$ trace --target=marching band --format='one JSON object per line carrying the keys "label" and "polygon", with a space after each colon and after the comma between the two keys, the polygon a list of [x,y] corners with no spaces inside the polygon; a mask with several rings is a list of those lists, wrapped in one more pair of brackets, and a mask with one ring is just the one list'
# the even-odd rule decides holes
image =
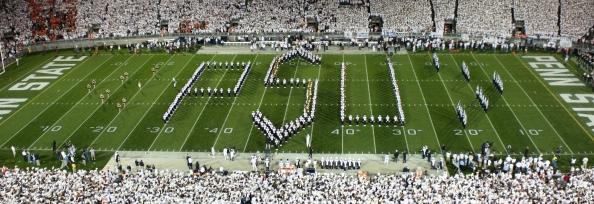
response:
{"label": "marching band", "polygon": [[[264,82],[266,86],[273,85],[279,86],[281,84],[281,80],[276,77],[280,64],[281,64],[297,57],[301,57],[306,60],[310,63],[315,64],[321,64],[322,58],[318,55],[312,53],[302,48],[298,48],[284,53],[279,56],[275,57],[272,61],[265,77]],[[283,80],[283,85],[286,85],[286,79]],[[297,84],[299,81],[297,78]]]}
{"label": "marching band", "polygon": [[[341,66],[340,91],[340,117],[341,123],[343,123],[344,125],[345,119],[346,103],[345,88],[346,68],[346,66],[344,62],[343,62]],[[352,116],[349,116],[349,121],[352,121]]]}
{"label": "marching band", "polygon": [[458,102],[455,108],[458,116],[459,121],[461,122],[464,128],[466,128],[468,124],[467,125],[468,120],[466,112],[460,102]]}
{"label": "marching band", "polygon": [[314,81],[309,81],[308,84],[306,94],[306,100],[303,114],[296,119],[285,124],[279,128],[276,128],[273,123],[258,110],[252,112],[252,119],[255,125],[258,129],[264,133],[264,135],[271,145],[280,146],[282,142],[287,141],[287,139],[291,137],[296,134],[306,126],[312,123],[315,116],[316,107],[317,101],[318,81],[316,80]]}
{"label": "marching band", "polygon": [[435,68],[439,73],[440,70],[440,64],[439,59],[436,53],[433,53],[433,61]]}
{"label": "marching band", "polygon": [[[397,110],[399,115],[399,119],[398,121],[402,126],[405,122],[405,120],[404,111],[402,106],[402,102],[399,89],[396,78],[396,75],[394,71],[393,64],[389,58],[388,59],[388,67],[391,79],[392,87],[394,94],[396,98],[397,106]],[[381,115],[379,118],[379,122],[381,122]]]}
{"label": "marching band", "polygon": [[486,113],[489,107],[489,100],[485,94],[484,93],[483,89],[479,86],[478,85],[475,91],[476,96],[479,101],[480,105]]}
{"label": "marching band", "polygon": [[502,94],[503,94],[504,86],[503,87],[503,82],[500,76],[497,72],[494,72],[493,75],[493,83],[497,90]]}
{"label": "marching band", "polygon": [[467,81],[470,81],[470,73],[468,67],[464,61],[463,60],[461,69],[462,73]]}
{"label": "marching band", "polygon": [[205,69],[205,63],[201,63],[199,66],[192,75],[192,76],[175,97],[173,101],[169,106],[167,110],[163,115],[162,119],[164,123],[167,123],[175,111],[181,103],[181,102],[186,95],[189,94],[192,86],[198,79]]}

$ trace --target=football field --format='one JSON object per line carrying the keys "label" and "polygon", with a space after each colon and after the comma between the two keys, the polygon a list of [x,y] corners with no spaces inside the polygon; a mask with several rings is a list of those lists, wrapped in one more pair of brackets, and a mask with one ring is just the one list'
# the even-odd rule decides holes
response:
{"label": "football field", "polygon": [[[259,110],[277,126],[293,120],[302,114],[307,90],[301,87],[286,87],[264,86],[264,77],[275,54],[114,54],[106,53],[88,56],[52,52],[32,55],[22,59],[19,68],[12,64],[0,78],[0,148],[6,150],[13,146],[19,149],[50,150],[54,141],[58,146],[71,143],[80,148],[93,147],[104,152],[125,151],[154,151],[209,152],[213,146],[219,151],[226,147],[232,147],[242,152],[264,151],[265,137],[253,124],[250,112]],[[590,155],[594,149],[594,139],[585,117],[574,111],[578,107],[566,102],[560,94],[586,94],[592,92],[584,86],[554,87],[530,65],[531,60],[520,55],[508,54],[438,53],[443,68],[437,72],[431,62],[431,54],[425,52],[392,57],[406,117],[405,126],[341,124],[339,116],[340,104],[340,68],[343,61],[346,65],[346,115],[394,116],[398,113],[384,54],[322,54],[322,65],[315,65],[299,59],[281,65],[277,74],[281,78],[319,79],[319,87],[315,121],[278,148],[278,152],[306,152],[306,135],[311,134],[314,153],[389,153],[395,150],[415,152],[425,145],[436,151],[443,145],[453,152],[479,152],[483,143],[490,142],[495,154],[522,153],[527,146],[532,153],[550,155],[560,146],[564,154]],[[201,63],[206,61],[229,62],[252,62],[253,66],[238,97],[213,97],[188,95],[167,124],[160,119],[176,95]],[[193,87],[233,88],[242,73],[242,69],[215,69],[207,68]],[[474,93],[477,85],[483,87],[492,104],[488,112],[483,111]],[[453,106],[459,102],[464,105],[469,117],[468,127],[463,129]],[[491,82],[493,72],[500,73],[506,90],[500,95]],[[471,79],[468,83],[459,70],[463,61],[468,65],[471,73]],[[573,63],[565,64],[575,77],[581,75]],[[119,110],[117,106],[125,97],[127,105]],[[97,85],[89,91],[87,87],[94,79]],[[127,72],[129,79],[119,80]],[[106,96],[103,104],[99,94]],[[173,86],[173,78],[177,79],[177,86]],[[151,69],[158,68],[155,75]]]}

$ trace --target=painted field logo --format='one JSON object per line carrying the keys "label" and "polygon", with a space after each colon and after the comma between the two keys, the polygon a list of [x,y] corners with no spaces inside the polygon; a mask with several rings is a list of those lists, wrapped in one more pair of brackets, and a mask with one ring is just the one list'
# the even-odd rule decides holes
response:
{"label": "painted field logo", "polygon": [[[87,56],[82,56],[77,58],[72,56],[60,56],[43,66],[38,70],[28,75],[12,86],[7,90],[12,92],[33,91],[40,91],[47,87],[51,82],[57,79],[80,62],[87,58]],[[0,98],[0,120],[28,100],[28,98]]]}
{"label": "painted field logo", "polygon": [[86,56],[75,58],[72,56],[63,57],[65,56],[59,56],[51,62],[48,63],[34,73],[29,75],[14,85],[8,90],[13,91],[37,91],[41,90],[49,85],[51,81],[55,80],[61,76],[67,71],[76,66],[75,62],[79,62],[85,59]]}
{"label": "painted field logo", "polygon": [[527,63],[545,80],[552,86],[584,86],[584,84],[561,63],[557,61],[555,57],[551,56],[523,56],[522,58],[532,61]]}
{"label": "painted field logo", "polygon": [[[531,68],[538,72],[540,76],[548,82],[551,86],[558,87],[585,87],[585,84],[579,80],[576,76],[553,56],[524,56],[521,58],[527,59]],[[560,96],[563,100],[570,105],[573,111],[586,122],[586,125],[594,132],[594,110],[594,94],[590,93],[561,93]]]}

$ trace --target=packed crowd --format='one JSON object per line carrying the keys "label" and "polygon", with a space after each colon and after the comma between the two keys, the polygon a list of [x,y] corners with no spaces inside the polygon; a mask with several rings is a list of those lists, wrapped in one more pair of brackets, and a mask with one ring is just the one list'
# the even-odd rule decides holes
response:
{"label": "packed crowd", "polygon": [[[559,28],[557,24],[558,14],[559,0],[526,1],[516,0],[515,1],[514,13],[517,20],[524,20],[526,32],[527,35],[552,36],[556,36]],[[538,11],[540,12],[533,12]]]}
{"label": "packed crowd", "polygon": [[335,17],[335,21],[330,24],[329,32],[365,32],[369,31],[369,15],[366,7],[358,5],[351,6],[341,6],[336,10]]}
{"label": "packed crowd", "polygon": [[68,202],[119,203],[162,202],[185,203],[189,202],[206,203],[231,202],[256,203],[317,203],[328,202],[332,203],[371,202],[383,203],[400,202],[411,203],[415,202],[426,203],[450,202],[470,203],[475,202],[500,203],[586,203],[594,199],[594,170],[586,169],[570,174],[558,174],[533,172],[527,173],[501,173],[442,176],[420,176],[410,173],[395,175],[356,176],[349,174],[323,174],[305,175],[295,174],[285,175],[272,173],[266,174],[239,172],[225,173],[209,169],[196,173],[167,170],[144,169],[120,172],[116,171],[78,171],[74,173],[52,169],[9,169],[4,166],[0,180],[0,196],[6,202]]}
{"label": "packed crowd", "polygon": [[479,35],[501,36],[506,37],[511,36],[512,31],[511,6],[511,1],[508,0],[504,1],[480,0],[458,0],[458,14],[456,28],[458,32],[475,35]]}
{"label": "packed crowd", "polygon": [[594,25],[594,12],[592,12],[592,8],[594,8],[594,1],[588,0],[562,0],[561,19],[561,34],[572,37],[577,38],[581,37],[586,31]]}
{"label": "packed crowd", "polygon": [[287,0],[278,0],[273,3],[266,0],[253,0],[250,4],[239,22],[239,25],[235,28],[234,32],[245,33],[270,32],[293,32],[302,31],[305,25],[303,14],[302,5],[298,2]]}
{"label": "packed crowd", "polygon": [[445,19],[454,19],[455,4],[456,0],[432,0],[433,7],[435,12],[435,20],[436,32],[439,33],[444,33],[445,29],[444,27]]}
{"label": "packed crowd", "polygon": [[0,43],[2,43],[2,49],[0,50],[5,58],[14,58],[23,48],[23,46],[29,45],[32,40],[32,32],[31,34],[32,21],[28,17],[28,11],[26,1],[15,1],[5,0],[0,2],[0,23]]}
{"label": "packed crowd", "polygon": [[431,31],[432,26],[433,26],[431,14],[431,7],[428,1],[404,0],[399,0],[395,1],[391,0],[371,0],[371,15],[376,15],[381,16],[384,22],[383,29],[401,32],[418,32],[416,33]]}
{"label": "packed crowd", "polygon": [[[513,25],[511,8],[514,8],[515,19],[525,21],[527,35],[550,36],[557,36],[558,32],[573,39],[580,38],[592,25],[594,17],[590,11],[594,3],[588,0],[561,0],[531,1],[507,0],[503,1],[473,0],[462,0],[458,1],[448,0],[417,1],[407,0],[390,1],[386,0],[354,1],[342,2],[334,0],[301,1],[297,2],[285,0],[281,1],[257,0],[253,1],[231,0],[204,0],[200,1],[180,0],[136,0],[94,1],[86,0],[76,1],[70,0],[41,2],[21,0],[10,1],[4,0],[0,2],[0,36],[3,42],[4,58],[13,58],[31,43],[58,39],[97,38],[143,35],[155,35],[171,33],[205,33],[223,32],[246,33],[279,32],[364,32],[378,30],[374,16],[380,16],[385,31],[422,32],[431,31],[434,24],[437,35],[443,34],[445,19],[455,18],[457,32],[479,36],[511,36]],[[369,28],[372,21],[375,27]],[[313,25],[317,24],[317,30]]]}
{"label": "packed crowd", "polygon": [[226,32],[229,26],[229,22],[233,19],[239,18],[242,14],[241,7],[243,1],[237,0],[227,0],[223,1],[217,0],[204,0],[200,1],[186,0],[161,0],[159,8],[160,19],[168,23],[168,27],[167,32],[172,33],[177,31],[185,33],[214,32]]}
{"label": "packed crowd", "polygon": [[338,8],[338,2],[334,0],[318,0],[305,4],[305,8],[304,15],[306,19],[309,18],[315,19],[318,23],[318,27],[319,31],[324,32],[328,32],[332,30],[330,29],[334,29],[334,22],[336,22],[336,12]]}

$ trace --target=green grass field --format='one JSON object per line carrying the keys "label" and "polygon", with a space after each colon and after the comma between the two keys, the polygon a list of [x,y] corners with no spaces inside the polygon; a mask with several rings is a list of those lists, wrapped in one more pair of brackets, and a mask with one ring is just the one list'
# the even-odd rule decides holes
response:
{"label": "green grass field", "polygon": [[[0,120],[0,147],[6,151],[12,146],[42,151],[50,149],[54,140],[58,145],[70,142],[80,148],[91,146],[107,153],[119,150],[150,151],[209,151],[213,145],[219,151],[225,147],[234,147],[243,152],[264,151],[265,140],[262,133],[252,125],[250,113],[258,108],[277,125],[297,117],[302,113],[305,96],[305,88],[265,88],[263,79],[274,54],[235,55],[181,54],[102,54],[89,56],[57,79],[50,80],[50,85],[39,91],[9,91],[10,87],[58,56],[71,56],[70,52],[33,54],[21,60],[21,66],[11,65],[0,79],[0,98],[29,98]],[[438,74],[430,63],[432,57],[427,52],[407,55],[396,55],[392,58],[401,92],[407,123],[403,126],[361,126],[341,125],[339,118],[339,102],[340,64],[344,61],[347,65],[346,97],[347,103],[347,115],[395,115],[397,111],[384,55],[376,54],[343,55],[337,54],[323,54],[323,65],[313,65],[299,59],[283,64],[277,74],[282,78],[303,78],[320,79],[316,120],[281,147],[278,152],[306,152],[305,139],[307,134],[312,134],[314,151],[320,153],[387,153],[398,149],[416,153],[424,144],[435,150],[444,145],[453,152],[479,151],[482,142],[492,141],[494,153],[504,154],[506,145],[511,145],[513,153],[520,153],[528,146],[533,153],[551,154],[560,145],[565,154],[586,155],[592,154],[594,142],[591,131],[571,107],[560,99],[558,92],[592,93],[586,86],[561,89],[549,86],[520,56],[505,54],[439,53],[443,68]],[[218,98],[187,96],[169,123],[164,124],[160,118],[171,101],[199,64],[208,61],[252,61],[254,65],[239,96]],[[206,71],[197,83],[196,87],[220,87],[226,89],[234,86],[242,71],[220,69]],[[478,85],[484,87],[491,102],[491,110],[486,114],[480,107],[473,90]],[[469,115],[469,128],[462,129],[452,105],[459,101],[464,104]],[[496,70],[505,81],[505,93],[501,96],[492,85],[490,76]],[[464,79],[459,68],[463,61],[469,65],[472,79],[468,84]],[[99,95],[109,88],[111,93],[105,104],[101,104]],[[115,104],[125,97],[129,102],[120,113]],[[89,93],[85,87],[95,78],[98,87]],[[118,78],[126,71],[131,76],[123,84]],[[150,68],[158,65],[160,69],[154,78]],[[576,74],[581,74],[571,62],[570,69]],[[172,77],[178,79],[177,88],[173,88]],[[144,86],[139,90],[138,81]]]}

